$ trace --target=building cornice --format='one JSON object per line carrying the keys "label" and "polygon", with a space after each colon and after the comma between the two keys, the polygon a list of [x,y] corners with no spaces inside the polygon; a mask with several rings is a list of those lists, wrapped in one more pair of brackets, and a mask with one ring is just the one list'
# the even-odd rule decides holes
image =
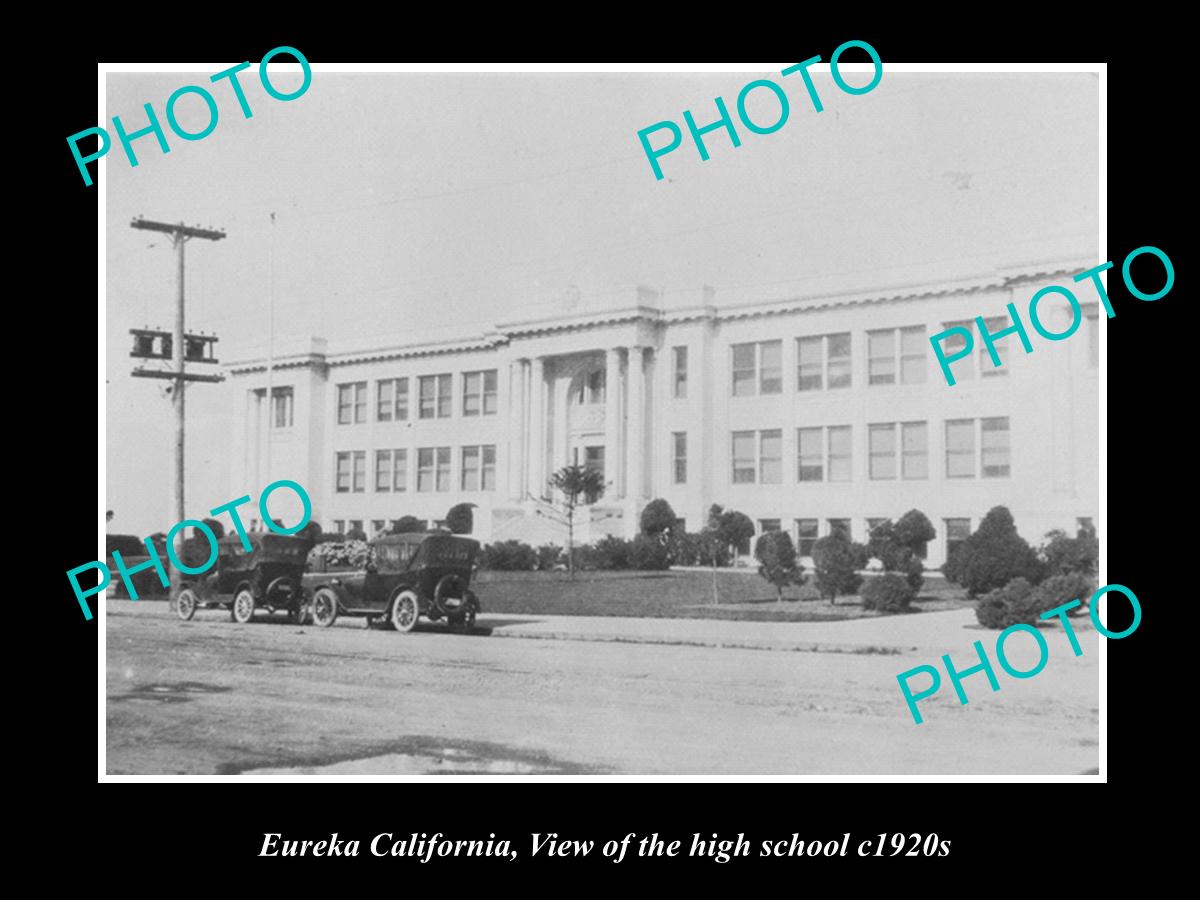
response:
{"label": "building cornice", "polygon": [[[493,351],[522,339],[641,323],[656,327],[698,321],[724,322],[772,317],[816,310],[907,301],[1009,289],[1076,274],[1095,265],[1092,261],[1079,259],[1056,259],[997,269],[984,275],[938,283],[922,282],[871,290],[795,295],[775,300],[722,308],[708,303],[664,309],[642,303],[611,311],[542,318],[497,324],[492,330],[477,337],[396,345],[331,353],[315,351],[280,355],[273,361],[273,369],[321,368],[482,351]],[[227,363],[224,368],[231,374],[250,374],[267,370],[265,357]],[[648,298],[648,289],[639,289],[639,300]]]}

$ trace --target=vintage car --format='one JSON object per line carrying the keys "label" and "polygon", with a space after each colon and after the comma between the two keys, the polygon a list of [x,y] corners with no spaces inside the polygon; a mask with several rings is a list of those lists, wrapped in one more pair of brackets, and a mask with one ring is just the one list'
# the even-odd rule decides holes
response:
{"label": "vintage car", "polygon": [[237,534],[220,538],[217,543],[218,555],[214,568],[203,575],[181,581],[175,603],[177,615],[184,620],[191,619],[199,605],[229,608],[234,622],[249,623],[257,608],[265,608],[270,612],[285,611],[291,621],[302,624],[307,614],[301,580],[311,542],[308,538],[264,532],[251,532],[246,535],[252,549],[246,550]]}
{"label": "vintage car", "polygon": [[468,588],[479,547],[475,540],[445,533],[408,533],[382,536],[370,541],[371,554],[364,570],[310,572],[304,574],[302,582],[313,624],[324,627],[332,625],[339,615],[365,617],[369,628],[377,619],[401,632],[411,631],[422,615],[434,621],[444,618],[450,626],[468,630],[473,626],[480,603]]}
{"label": "vintage car", "polygon": [[[113,551],[119,551],[126,568],[133,569],[150,559],[146,546],[142,538],[132,535],[106,534],[106,558],[111,560]],[[163,587],[156,570],[151,568],[134,572],[130,577],[139,599],[166,599],[169,591]],[[114,598],[129,599],[130,595],[124,578],[114,574],[106,590],[106,595]],[[155,542],[159,549],[160,558],[166,558],[165,544],[155,535]]]}

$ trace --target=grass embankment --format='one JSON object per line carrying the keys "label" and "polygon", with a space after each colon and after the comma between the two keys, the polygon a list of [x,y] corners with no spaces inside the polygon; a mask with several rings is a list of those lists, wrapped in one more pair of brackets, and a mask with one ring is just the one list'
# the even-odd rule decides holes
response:
{"label": "grass embankment", "polygon": [[[508,572],[482,572],[473,583],[485,613],[735,619],[757,621],[828,621],[877,616],[881,614],[863,610],[858,596],[838,597],[836,604],[820,599],[777,601],[774,588],[755,574],[717,570],[717,582],[720,602],[714,605],[711,573],[698,571],[640,572],[580,572],[572,583],[564,573]],[[913,608],[915,613],[972,606],[962,590],[948,586],[939,575],[926,576],[925,586]],[[786,589],[784,598],[796,598],[797,588]]]}

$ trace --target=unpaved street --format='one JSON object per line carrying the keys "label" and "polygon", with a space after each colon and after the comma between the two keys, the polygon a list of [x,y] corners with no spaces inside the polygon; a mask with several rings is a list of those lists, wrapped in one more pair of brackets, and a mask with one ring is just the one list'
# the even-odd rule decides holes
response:
{"label": "unpaved street", "polygon": [[[1040,675],[1018,682],[998,671],[1003,690],[992,693],[982,673],[964,680],[971,703],[961,707],[945,675],[941,694],[921,706],[926,722],[915,726],[897,687],[896,674],[950,652],[962,669],[973,664],[971,641],[994,647],[995,633],[971,628],[960,618],[908,617],[896,628],[933,630],[928,646],[854,650],[738,649],[596,638],[577,640],[530,632],[529,639],[504,639],[501,633],[520,634],[520,623],[482,615],[478,634],[461,636],[431,625],[407,635],[365,629],[361,620],[343,620],[330,630],[265,621],[239,627],[221,610],[200,610],[192,622],[178,622],[164,604],[109,601],[107,609],[107,772],[111,774],[235,774],[253,771],[336,774],[492,773],[754,775],[853,773],[1081,774],[1098,766],[1098,638],[1085,620],[1077,628],[1085,655],[1072,657],[1061,629],[1049,631],[1050,662]],[[822,635],[817,625],[775,623],[780,636]],[[833,626],[887,629],[887,620]],[[1029,665],[1014,651],[1013,665]],[[712,622],[713,630],[739,624]]]}

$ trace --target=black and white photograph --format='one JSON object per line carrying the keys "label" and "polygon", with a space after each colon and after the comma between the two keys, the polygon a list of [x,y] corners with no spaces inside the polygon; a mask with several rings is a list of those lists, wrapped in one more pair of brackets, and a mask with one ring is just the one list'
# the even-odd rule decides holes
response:
{"label": "black and white photograph", "polygon": [[[1106,246],[1104,66],[889,65],[854,45],[831,70],[832,45],[811,65],[338,65],[282,53],[244,68],[115,64],[101,68],[101,118],[112,144],[87,170],[100,191],[105,558],[79,577],[87,609],[102,633],[100,780],[231,777],[248,780],[959,779],[1103,780],[1106,611],[1131,602],[1105,585],[1106,495],[1108,284],[1121,284],[1128,247]],[[1131,272],[1143,294],[1159,290],[1165,263],[1144,251]]]}

